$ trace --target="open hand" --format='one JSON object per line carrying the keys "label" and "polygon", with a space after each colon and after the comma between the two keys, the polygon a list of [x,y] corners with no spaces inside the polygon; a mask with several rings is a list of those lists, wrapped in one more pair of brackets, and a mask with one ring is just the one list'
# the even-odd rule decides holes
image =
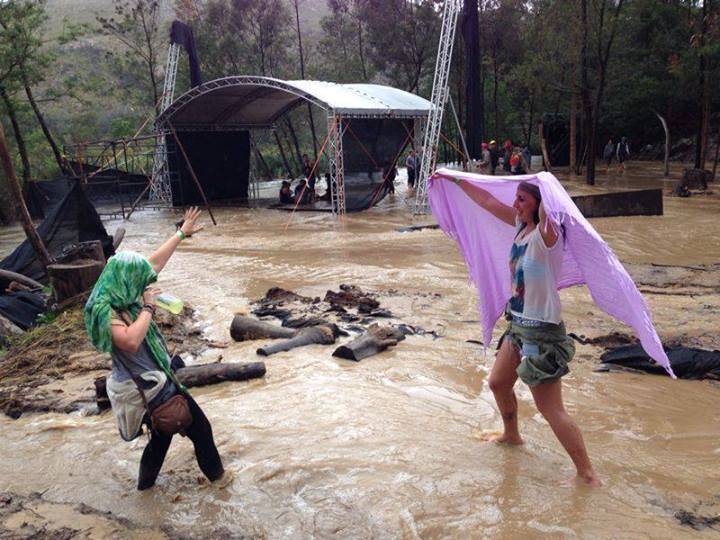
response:
{"label": "open hand", "polygon": [[201,213],[201,210],[196,207],[191,207],[185,211],[183,219],[183,223],[180,229],[185,236],[188,237],[192,236],[195,233],[203,229],[205,227],[196,225],[197,220]]}

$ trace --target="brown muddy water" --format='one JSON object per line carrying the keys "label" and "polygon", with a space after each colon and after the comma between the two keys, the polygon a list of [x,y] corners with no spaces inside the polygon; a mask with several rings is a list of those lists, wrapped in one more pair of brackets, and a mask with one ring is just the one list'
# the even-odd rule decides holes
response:
{"label": "brown muddy water", "polygon": [[[480,339],[475,292],[468,284],[465,265],[454,243],[436,229],[404,234],[394,230],[412,223],[402,192],[371,211],[348,216],[343,230],[328,215],[297,213],[286,231],[289,213],[260,209],[217,209],[218,225],[183,243],[160,278],[159,285],[196,306],[211,338],[227,340],[231,317],[274,285],[317,297],[345,282],[378,292],[381,303],[405,322],[444,331],[444,337],[411,336],[392,350],[357,363],[332,358],[332,347],[313,346],[266,357],[267,377],[250,383],[229,383],[192,392],[210,419],[224,464],[235,473],[235,481],[224,490],[202,485],[189,440],[175,439],[155,489],[140,494],[133,489],[145,438],[126,444],[119,438],[112,416],[28,415],[15,421],[0,417],[0,491],[43,492],[46,500],[87,505],[127,518],[144,527],[167,526],[195,537],[214,537],[217,531],[271,538],[711,538],[719,532],[707,529],[699,533],[679,524],[673,515],[681,509],[715,517],[720,509],[720,387],[708,382],[674,381],[662,376],[594,372],[601,348],[581,344],[564,386],[566,404],[580,425],[604,486],[596,490],[574,483],[572,464],[535,408],[527,387],[517,385],[524,448],[506,448],[481,441],[483,434],[502,425],[486,382],[493,356],[466,339]],[[719,196],[713,195],[680,199],[665,197],[665,216],[598,219],[592,222],[626,265],[696,265],[720,262]],[[716,288],[692,295],[650,294],[646,295],[662,338],[682,337],[719,349],[720,299]],[[583,286],[561,292],[568,330],[591,337],[629,330],[599,311]],[[176,214],[148,210],[132,217],[123,246],[148,254],[172,232]],[[659,165],[632,164],[623,178],[599,176],[595,189],[561,177],[571,194],[631,187],[672,186],[660,180]],[[237,344],[195,360],[256,361],[256,343]],[[16,229],[0,231],[0,245],[6,253],[19,236]],[[111,233],[120,222],[108,222]]]}

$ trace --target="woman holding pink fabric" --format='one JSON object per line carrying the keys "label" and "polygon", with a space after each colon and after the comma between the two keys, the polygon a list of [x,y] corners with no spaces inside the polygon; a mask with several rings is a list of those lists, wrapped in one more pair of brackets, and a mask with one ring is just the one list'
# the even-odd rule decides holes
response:
{"label": "woman holding pink fabric", "polygon": [[518,185],[515,201],[512,207],[501,202],[487,191],[461,179],[452,179],[472,201],[501,221],[516,228],[516,235],[511,248],[509,262],[512,279],[512,294],[505,309],[509,325],[501,339],[498,353],[489,378],[489,386],[494,395],[503,420],[504,432],[493,441],[513,445],[524,444],[518,426],[517,401],[513,388],[518,376],[529,386],[538,409],[547,421],[574,463],[579,479],[592,486],[597,486],[601,483],[592,466],[579,428],[566,411],[562,400],[561,377],[569,372],[567,365],[576,351],[572,340],[567,336],[561,315],[561,306],[557,286],[563,259],[564,234],[546,217],[539,188],[534,184],[522,182]]}

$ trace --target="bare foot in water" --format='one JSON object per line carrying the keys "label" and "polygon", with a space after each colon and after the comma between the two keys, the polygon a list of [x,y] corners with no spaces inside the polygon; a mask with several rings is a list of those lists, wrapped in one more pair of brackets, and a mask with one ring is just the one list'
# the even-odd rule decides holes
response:
{"label": "bare foot in water", "polygon": [[602,482],[594,471],[590,471],[589,473],[578,473],[576,477],[577,481],[582,483],[591,487],[598,487],[602,486]]}
{"label": "bare foot in water", "polygon": [[499,444],[516,445],[520,445],[524,444],[522,437],[518,435],[512,436],[504,433],[494,432],[483,432],[479,434],[478,438],[483,441],[488,442]]}

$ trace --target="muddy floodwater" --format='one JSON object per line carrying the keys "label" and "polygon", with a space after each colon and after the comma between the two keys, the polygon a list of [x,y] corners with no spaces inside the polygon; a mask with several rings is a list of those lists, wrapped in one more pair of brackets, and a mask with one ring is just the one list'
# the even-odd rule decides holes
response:
{"label": "muddy floodwater", "polygon": [[[128,444],[120,439],[111,413],[98,416],[31,414],[16,420],[0,417],[0,490],[24,494],[42,491],[44,500],[91,506],[155,531],[164,527],[196,537],[247,536],[274,538],[707,538],[720,536],[719,530],[696,531],[679,523],[678,511],[717,517],[720,505],[720,385],[706,381],[674,381],[665,376],[595,372],[603,348],[581,344],[564,383],[565,402],[583,430],[587,447],[605,486],[594,490],[573,482],[573,465],[532,403],[528,387],[517,384],[524,448],[509,448],[483,442],[483,435],[502,427],[487,381],[494,355],[469,339],[481,340],[475,293],[456,245],[436,229],[402,234],[396,228],[433,219],[412,219],[403,190],[373,210],[348,216],[343,230],[327,214],[303,213],[289,213],[264,209],[217,209],[214,228],[205,215],[206,230],[182,244],[160,277],[159,286],[194,305],[211,339],[226,340],[233,313],[250,311],[250,302],[275,285],[314,297],[347,282],[370,291],[403,322],[438,331],[443,337],[412,335],[393,349],[358,363],[332,358],[332,347],[315,345],[266,357],[267,373],[263,379],[194,389],[193,394],[211,421],[222,460],[236,478],[225,490],[204,485],[188,439],[175,438],[155,488],[139,494],[134,488],[145,437]],[[720,195],[665,198],[665,216],[594,219],[593,224],[634,276],[667,270],[668,266],[711,265],[720,261]],[[697,286],[681,282],[665,288],[642,286],[661,338],[720,350],[720,282]],[[631,330],[596,309],[585,287],[574,287],[561,292],[567,330],[592,338]],[[166,211],[143,211],[132,216],[122,248],[148,253],[173,232],[177,214]],[[632,164],[624,177],[599,175],[595,189],[561,175],[571,195],[638,187],[663,187],[667,193],[673,183],[661,179],[660,166]],[[212,350],[189,361],[256,361],[257,341]],[[0,246],[6,254],[21,234],[17,228],[0,232]],[[123,223],[117,220],[105,223],[110,232]]]}

